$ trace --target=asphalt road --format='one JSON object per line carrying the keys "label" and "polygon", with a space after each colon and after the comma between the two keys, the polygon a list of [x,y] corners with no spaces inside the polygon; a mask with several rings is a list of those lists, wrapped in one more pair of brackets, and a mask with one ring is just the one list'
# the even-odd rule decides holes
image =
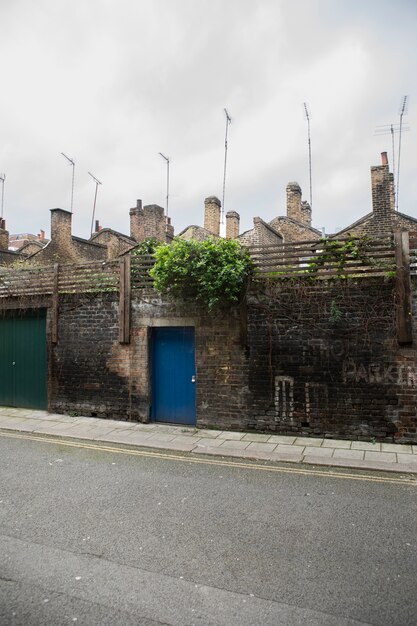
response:
{"label": "asphalt road", "polygon": [[341,626],[357,624],[411,625],[417,623],[417,483],[408,477],[343,471],[337,473],[297,467],[266,465],[148,453],[138,454],[103,446],[64,445],[29,437],[0,437],[0,624],[18,626],[80,624],[93,625],[294,625]]}

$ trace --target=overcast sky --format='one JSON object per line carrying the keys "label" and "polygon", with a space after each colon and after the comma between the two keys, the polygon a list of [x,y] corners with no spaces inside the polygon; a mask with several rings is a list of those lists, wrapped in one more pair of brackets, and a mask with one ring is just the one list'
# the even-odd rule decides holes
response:
{"label": "overcast sky", "polygon": [[305,199],[309,199],[307,128],[302,102],[307,101],[311,115],[313,190],[313,224],[330,232],[345,226],[371,210],[369,167],[380,162],[380,152],[386,150],[392,163],[391,135],[375,136],[377,125],[398,124],[402,96],[410,96],[401,151],[400,210],[417,218],[416,117],[417,1],[409,0],[111,0],[0,0],[1,22],[0,172],[6,172],[4,215],[10,232],[49,232],[51,207],[70,208],[71,168],[59,153],[64,152],[76,161],[73,234],[89,237],[95,186],[87,171],[91,172],[104,184],[99,188],[96,215],[102,226],[128,233],[128,211],[140,197],[145,204],[165,204],[166,169],[159,151],[171,157],[170,213],[177,233],[189,224],[203,224],[204,197],[222,194],[225,121],[224,106],[231,115],[225,209],[241,213],[241,231],[251,227],[254,215],[267,220],[285,213],[285,188],[288,181],[299,181]]}

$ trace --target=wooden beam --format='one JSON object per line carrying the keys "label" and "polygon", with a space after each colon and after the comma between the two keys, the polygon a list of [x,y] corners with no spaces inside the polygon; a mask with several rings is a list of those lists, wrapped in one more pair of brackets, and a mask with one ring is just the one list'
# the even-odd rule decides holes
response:
{"label": "wooden beam", "polygon": [[119,343],[127,344],[130,343],[130,320],[131,298],[131,262],[130,255],[127,255],[120,259],[119,270],[120,270],[119,285]]}
{"label": "wooden beam", "polygon": [[396,265],[397,269],[396,276],[396,293],[397,315],[397,335],[399,344],[409,344],[413,342],[412,333],[412,317],[411,294],[410,267],[409,244],[409,235],[407,231],[395,232],[394,238],[396,246]]}
{"label": "wooden beam", "polygon": [[59,266],[57,262],[53,267],[53,284],[52,295],[51,318],[51,340],[52,344],[56,344],[58,341],[58,316],[59,294],[58,285],[59,287]]}

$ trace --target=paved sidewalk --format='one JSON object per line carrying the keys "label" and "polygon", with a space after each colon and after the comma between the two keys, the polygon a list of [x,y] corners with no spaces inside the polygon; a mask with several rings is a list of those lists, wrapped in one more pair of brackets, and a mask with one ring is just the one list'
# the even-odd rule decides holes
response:
{"label": "paved sidewalk", "polygon": [[267,461],[288,462],[339,467],[380,470],[407,473],[417,473],[417,445],[409,445],[275,435],[202,429],[177,425],[170,425],[150,423],[144,424],[103,419],[55,414],[35,410],[0,407],[0,430],[25,432],[141,447],[229,457],[235,457]]}

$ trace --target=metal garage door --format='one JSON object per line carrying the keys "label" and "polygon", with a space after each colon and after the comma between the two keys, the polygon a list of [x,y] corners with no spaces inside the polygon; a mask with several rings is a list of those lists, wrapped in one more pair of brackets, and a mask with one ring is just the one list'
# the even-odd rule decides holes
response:
{"label": "metal garage door", "polygon": [[46,310],[33,310],[35,311],[22,313],[13,311],[0,318],[0,405],[43,409],[47,409],[47,358],[46,335]]}

